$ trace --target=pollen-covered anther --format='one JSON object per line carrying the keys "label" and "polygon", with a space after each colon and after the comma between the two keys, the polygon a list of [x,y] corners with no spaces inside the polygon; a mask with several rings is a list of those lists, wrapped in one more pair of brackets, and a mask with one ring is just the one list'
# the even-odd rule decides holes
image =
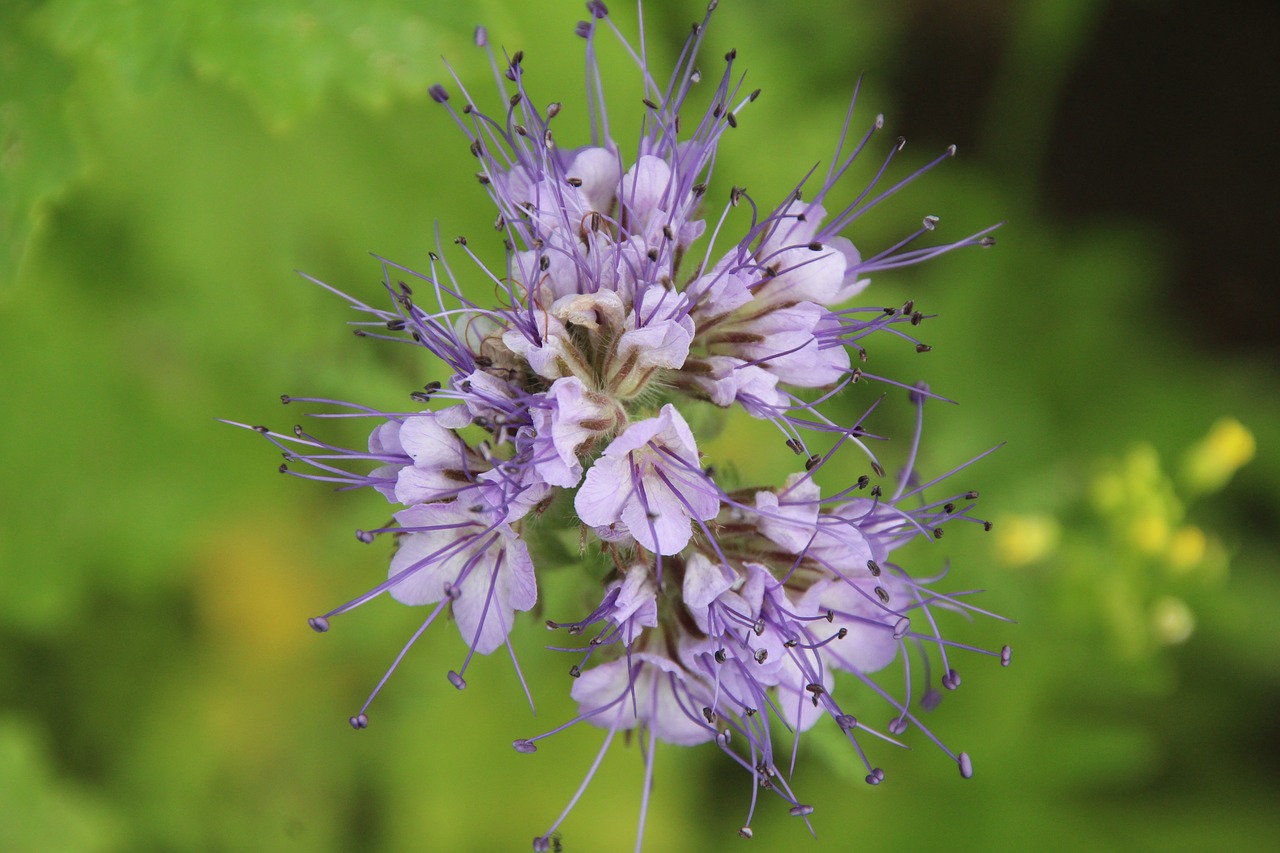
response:
{"label": "pollen-covered anther", "polygon": [[[924,228],[929,231],[932,231],[936,229],[940,221],[939,217],[932,215],[928,215],[923,218],[922,223]],[[905,310],[904,313],[908,313]]]}
{"label": "pollen-covered anther", "polygon": [[454,688],[460,691],[465,689],[467,684],[464,678],[458,673],[456,671],[450,670],[447,674],[447,678]]}
{"label": "pollen-covered anther", "polygon": [[810,815],[815,811],[813,805],[799,804],[789,809],[789,814],[794,817],[804,817]]}
{"label": "pollen-covered anther", "polygon": [[752,829],[748,826],[742,826],[738,831],[739,836],[745,839],[750,839],[753,837],[753,833]]}
{"label": "pollen-covered anther", "polygon": [[898,717],[893,719],[887,724],[887,729],[891,735],[900,735],[904,733],[910,725],[904,717]]}
{"label": "pollen-covered anther", "polygon": [[955,690],[961,685],[961,677],[955,669],[950,669],[940,679],[942,686],[949,690]]}
{"label": "pollen-covered anther", "polygon": [[902,639],[910,631],[910,618],[903,616],[895,624],[893,630],[893,637],[896,641]]}
{"label": "pollen-covered anther", "polygon": [[882,769],[878,768],[873,768],[872,770],[865,778],[866,783],[873,786],[879,785],[884,780],[884,774]]}
{"label": "pollen-covered anther", "polygon": [[962,778],[968,779],[972,777],[973,773],[973,768],[970,756],[965,752],[961,752],[958,757],[958,765]]}
{"label": "pollen-covered anther", "polygon": [[322,616],[318,617],[313,617],[308,619],[308,624],[311,629],[317,633],[326,633],[330,628],[330,624],[327,618]]}
{"label": "pollen-covered anther", "polygon": [[523,754],[531,754],[537,752],[537,746],[531,741],[527,739],[516,739],[512,745],[515,750]]}
{"label": "pollen-covered anther", "polygon": [[354,730],[362,730],[368,728],[368,718],[366,714],[362,712],[349,718],[349,723]]}
{"label": "pollen-covered anther", "polygon": [[1001,666],[1006,667],[1010,665],[1011,661],[1011,647],[1008,645],[1004,645],[1000,652],[1000,658]]}

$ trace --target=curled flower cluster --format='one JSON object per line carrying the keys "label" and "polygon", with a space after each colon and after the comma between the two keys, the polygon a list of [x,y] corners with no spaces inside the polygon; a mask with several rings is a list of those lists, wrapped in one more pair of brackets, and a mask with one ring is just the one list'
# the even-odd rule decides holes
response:
{"label": "curled flower cluster", "polygon": [[[847,308],[875,273],[990,240],[985,231],[949,244],[912,248],[938,221],[928,216],[915,234],[869,258],[838,234],[859,216],[955,149],[890,187],[878,186],[901,140],[854,202],[830,216],[823,201],[883,124],[881,116],[848,152],[844,133],[827,177],[807,201],[800,186],[772,209],[735,187],[718,213],[707,192],[718,144],[758,92],[744,93],[731,51],[701,113],[686,105],[703,77],[695,62],[712,9],[693,29],[665,89],[651,78],[643,51],[630,50],[644,75],[646,121],[637,147],[624,151],[611,138],[596,59],[597,33],[613,26],[602,3],[594,0],[577,31],[586,44],[591,145],[561,149],[552,130],[560,103],[540,109],[527,91],[522,53],[498,61],[478,29],[507,108],[499,115],[484,114],[459,81],[462,108],[442,85],[430,91],[466,135],[505,238],[505,270],[488,269],[460,237],[456,242],[501,304],[486,308],[471,301],[449,265],[433,252],[428,274],[382,261],[391,307],[383,310],[344,296],[367,317],[357,334],[411,342],[446,364],[451,378],[413,394],[425,411],[382,412],[355,405],[346,414],[376,419],[366,451],[335,447],[297,428],[291,436],[253,426],[284,450],[289,474],[377,490],[400,508],[389,525],[357,534],[366,543],[387,535],[397,544],[387,580],[310,624],[326,632],[332,618],[386,592],[403,604],[432,606],[416,637],[447,610],[468,647],[465,663],[448,677],[461,690],[471,658],[507,646],[514,618],[538,602],[536,531],[569,518],[605,577],[597,607],[573,621],[548,621],[548,627],[578,640],[570,672],[578,716],[556,730],[515,742],[521,753],[578,721],[606,730],[601,755],[617,732],[635,730],[645,739],[649,772],[657,740],[686,746],[712,742],[747,772],[754,792],[741,834],[748,836],[758,788],[780,795],[796,817],[810,814],[790,783],[795,740],[825,716],[849,739],[874,786],[884,775],[862,751],[865,736],[892,742],[938,701],[925,648],[941,661],[940,687],[960,684],[934,617],[937,610],[974,610],[958,596],[937,591],[893,561],[893,551],[916,537],[940,537],[948,521],[986,524],[972,515],[976,491],[926,501],[912,459],[892,482],[867,446],[863,420],[844,426],[824,413],[823,403],[860,379],[901,384],[863,372],[864,338],[884,332],[928,350],[912,333],[925,317],[914,308]],[[687,417],[692,411],[739,408],[774,425],[797,458],[796,471],[780,486],[726,489],[706,465]],[[813,476],[839,451],[865,453],[872,472],[841,491],[823,495]],[[854,712],[872,696],[892,709],[883,732]],[[898,660],[904,671],[902,695],[887,691],[869,676]],[[751,225],[736,239],[724,235],[731,209],[747,205]],[[925,662],[927,688],[913,692],[908,651]],[[534,844],[535,851],[556,848],[566,811]],[[932,394],[922,385],[902,385],[919,412]],[[972,764],[923,729],[968,777]],[[368,701],[350,724],[366,727]],[[835,671],[851,673],[855,683],[840,685]]]}

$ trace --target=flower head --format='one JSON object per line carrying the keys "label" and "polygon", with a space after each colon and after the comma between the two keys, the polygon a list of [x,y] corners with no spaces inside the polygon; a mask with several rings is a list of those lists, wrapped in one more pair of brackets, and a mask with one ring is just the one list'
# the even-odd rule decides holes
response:
{"label": "flower head", "polygon": [[[537,531],[572,510],[589,558],[604,569],[599,605],[576,620],[546,624],[586,643],[570,647],[576,718],[548,733],[515,742],[519,752],[534,753],[540,740],[578,721],[606,730],[602,754],[619,731],[639,731],[650,770],[656,741],[689,746],[712,742],[745,771],[753,790],[742,833],[749,836],[757,786],[779,795],[797,817],[811,814],[790,784],[795,739],[825,718],[845,735],[874,785],[885,776],[863,750],[868,737],[893,743],[938,699],[924,649],[944,663],[938,686],[953,689],[960,684],[934,616],[975,608],[894,562],[895,551],[911,539],[940,537],[945,524],[973,522],[974,491],[926,501],[911,458],[894,486],[887,485],[862,422],[841,425],[824,411],[828,398],[865,378],[904,388],[920,413],[931,391],[871,375],[854,366],[868,338],[882,331],[928,350],[913,334],[925,317],[914,308],[848,307],[874,272],[920,261],[959,247],[990,244],[985,231],[949,244],[910,248],[938,225],[934,218],[891,248],[866,257],[840,232],[880,200],[955,151],[951,149],[904,181],[880,191],[877,186],[900,142],[855,202],[832,214],[823,202],[883,124],[881,116],[847,153],[847,128],[827,176],[815,189],[801,184],[770,208],[735,186],[719,204],[709,189],[718,146],[759,92],[746,92],[731,51],[718,78],[704,82],[695,61],[715,2],[692,32],[665,87],[633,48],[647,92],[643,136],[629,146],[612,139],[596,55],[601,31],[617,33],[601,1],[576,31],[586,44],[591,139],[564,149],[553,128],[562,104],[540,102],[527,87],[523,53],[498,64],[481,29],[475,41],[490,54],[505,108],[487,114],[459,80],[461,108],[442,85],[430,90],[465,135],[504,238],[505,268],[489,270],[461,237],[455,243],[474,265],[463,277],[434,252],[426,274],[383,260],[389,310],[346,297],[367,318],[358,334],[409,341],[446,365],[451,378],[410,395],[425,411],[387,412],[357,406],[333,415],[373,418],[367,451],[334,447],[300,429],[286,435],[254,426],[285,451],[288,474],[376,490],[400,508],[389,525],[357,534],[364,543],[390,536],[396,546],[386,581],[310,623],[325,632],[333,618],[383,593],[429,612],[408,646],[446,609],[458,626],[468,654],[448,680],[461,690],[470,657],[508,647],[513,620],[537,602]],[[728,490],[703,458],[689,415],[699,407],[737,409],[776,425],[798,468],[782,485]],[[872,474],[825,495],[814,477],[837,453],[863,453]],[[498,287],[498,305],[475,304],[462,278]],[[728,235],[726,213],[745,204],[751,214],[743,234]],[[897,663],[903,670],[902,688],[892,691],[870,676]],[[535,851],[554,847],[567,812],[534,842]],[[863,710],[873,698],[890,709],[882,731]],[[908,659],[924,659],[928,686],[920,695]],[[968,776],[972,764],[924,730]],[[384,677],[351,723],[361,729]],[[694,109],[692,93],[708,87],[709,108]]]}

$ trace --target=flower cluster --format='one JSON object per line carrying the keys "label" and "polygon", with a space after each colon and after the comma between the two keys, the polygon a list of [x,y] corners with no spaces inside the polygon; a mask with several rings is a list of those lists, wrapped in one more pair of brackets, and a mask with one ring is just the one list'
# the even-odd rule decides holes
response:
{"label": "flower cluster", "polygon": [[[383,310],[344,296],[365,315],[357,334],[411,342],[446,364],[451,377],[413,394],[425,411],[384,412],[353,405],[351,414],[376,420],[366,451],[333,446],[297,428],[291,436],[253,426],[284,450],[289,474],[375,489],[399,507],[389,525],[357,534],[366,543],[388,535],[396,544],[387,580],[310,624],[326,632],[332,618],[386,592],[400,603],[431,606],[419,634],[447,610],[469,650],[449,680],[461,690],[471,657],[507,647],[514,619],[538,601],[538,529],[571,521],[603,582],[597,607],[571,621],[548,621],[547,627],[575,639],[571,694],[580,709],[574,720],[605,729],[602,754],[618,731],[637,730],[651,771],[655,741],[691,746],[711,742],[745,770],[753,786],[779,795],[797,817],[811,813],[790,784],[794,746],[777,751],[825,717],[848,738],[874,786],[884,775],[862,751],[865,737],[895,741],[940,695],[928,670],[930,655],[941,662],[940,687],[960,684],[934,617],[937,610],[973,610],[960,597],[937,591],[893,561],[894,549],[917,537],[940,537],[947,522],[986,524],[972,515],[976,491],[926,501],[911,458],[900,476],[887,480],[862,423],[840,424],[823,411],[827,399],[860,380],[900,384],[862,371],[865,338],[883,332],[928,350],[913,334],[925,317],[914,306],[849,308],[872,274],[992,240],[983,232],[955,242],[915,249],[913,242],[936,228],[935,217],[888,250],[866,258],[839,232],[909,180],[954,153],[953,148],[900,183],[879,187],[899,140],[866,188],[834,216],[823,207],[827,196],[884,123],[880,116],[856,145],[843,140],[825,180],[806,199],[802,184],[771,209],[734,187],[718,212],[707,191],[719,142],[759,91],[745,93],[731,51],[717,80],[702,83],[696,59],[711,12],[695,26],[665,87],[653,81],[643,51],[635,52],[646,90],[644,128],[637,146],[626,150],[612,141],[596,57],[597,35],[613,26],[601,1],[576,31],[586,42],[590,145],[562,149],[552,129],[561,104],[539,107],[527,90],[521,52],[497,60],[479,29],[476,43],[487,50],[506,108],[496,116],[483,112],[459,81],[460,97],[437,85],[430,92],[466,135],[504,236],[505,270],[490,269],[458,238],[480,281],[500,294],[494,307],[475,304],[449,265],[433,252],[427,274],[382,261],[391,306]],[[772,423],[796,457],[796,470],[782,485],[728,489],[705,462],[689,420],[695,410],[737,410]],[[871,473],[835,493],[823,494],[813,476],[839,452],[864,453]],[[891,692],[869,676],[898,660],[904,672],[902,693]],[[883,730],[854,712],[871,698],[891,708]],[[751,224],[736,238],[725,237],[730,210],[746,206]],[[534,842],[534,850],[556,849],[566,812]],[[924,385],[900,385],[919,411],[932,395]],[[927,684],[913,684],[907,652],[925,661]],[[968,777],[972,764],[924,729]],[[695,89],[710,87],[705,111],[688,106]],[[529,754],[551,731],[513,744]],[[368,701],[350,724],[366,727]],[[750,837],[755,793],[741,833]]]}

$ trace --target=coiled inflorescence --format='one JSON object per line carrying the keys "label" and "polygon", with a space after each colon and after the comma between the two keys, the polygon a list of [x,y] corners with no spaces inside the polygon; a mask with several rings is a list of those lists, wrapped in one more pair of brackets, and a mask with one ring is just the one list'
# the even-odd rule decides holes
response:
{"label": "coiled inflorescence", "polygon": [[[851,146],[846,127],[827,176],[805,199],[806,180],[770,209],[736,186],[718,211],[709,188],[718,145],[751,101],[731,51],[702,111],[688,105],[703,76],[695,63],[713,7],[693,29],[665,88],[654,82],[643,50],[633,51],[645,85],[643,132],[628,151],[612,140],[596,56],[598,32],[613,25],[602,2],[591,2],[591,20],[576,28],[586,45],[590,144],[562,149],[553,130],[560,103],[541,108],[526,89],[523,54],[498,62],[482,29],[475,40],[487,51],[506,108],[496,115],[483,112],[459,81],[462,107],[442,85],[430,89],[468,139],[505,245],[505,269],[490,269],[460,237],[455,243],[474,264],[468,279],[498,291],[498,305],[478,305],[440,254],[425,274],[382,260],[390,307],[382,310],[342,294],[365,317],[358,335],[410,342],[444,363],[450,378],[411,394],[426,410],[389,413],[351,404],[341,415],[374,419],[367,450],[336,447],[298,428],[290,434],[254,427],[285,452],[287,474],[376,490],[399,507],[391,524],[357,533],[363,543],[388,535],[397,543],[387,580],[309,624],[324,633],[334,617],[385,592],[404,604],[429,606],[428,615],[350,724],[364,729],[370,703],[418,635],[448,610],[469,650],[448,681],[461,690],[471,657],[507,647],[514,618],[537,602],[538,531],[568,520],[605,576],[598,606],[576,620],[546,624],[570,638],[572,688],[579,715],[555,730],[515,742],[521,753],[578,721],[606,730],[601,755],[618,731],[637,730],[647,741],[646,805],[655,743],[715,744],[753,780],[746,837],[759,788],[779,795],[805,821],[811,812],[789,783],[799,735],[826,716],[846,736],[874,786],[885,777],[862,749],[867,737],[893,742],[914,723],[970,776],[972,765],[922,726],[916,711],[938,703],[929,657],[941,662],[938,687],[960,685],[948,653],[961,646],[939,634],[937,611],[974,611],[962,596],[939,591],[895,562],[893,552],[913,538],[939,538],[948,523],[977,523],[972,490],[928,500],[914,468],[920,421],[902,474],[890,480],[866,443],[865,417],[842,425],[825,412],[831,396],[864,379],[902,387],[921,416],[930,390],[864,372],[865,340],[878,333],[929,350],[914,334],[926,317],[910,302],[894,308],[849,308],[873,273],[919,262],[960,247],[991,244],[987,230],[952,243],[915,247],[939,223],[930,215],[914,234],[867,258],[842,233],[857,217],[954,152],[954,147],[892,186],[880,186],[900,139],[856,198],[832,216],[824,200],[883,126],[882,116]],[[737,409],[773,424],[796,457],[796,470],[779,486],[727,489],[700,453],[693,412]],[[863,453],[871,473],[825,495],[814,477],[837,453]],[[891,692],[869,676],[897,660],[903,668],[902,692]],[[727,235],[730,210],[746,206],[750,223],[736,239]],[[883,731],[862,711],[871,697],[891,708]],[[557,849],[565,811],[533,848]],[[927,668],[922,692],[908,664],[912,650]],[[336,401],[285,397],[285,403]]]}

